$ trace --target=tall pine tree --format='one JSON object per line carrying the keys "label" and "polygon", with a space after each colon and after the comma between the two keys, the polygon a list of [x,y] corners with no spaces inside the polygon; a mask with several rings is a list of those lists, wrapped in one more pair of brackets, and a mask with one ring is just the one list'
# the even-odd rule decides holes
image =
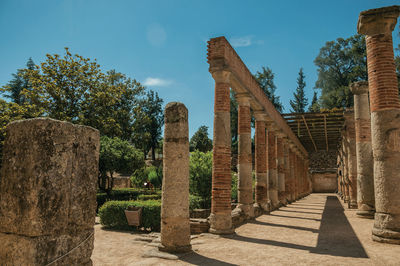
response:
{"label": "tall pine tree", "polygon": [[272,103],[277,110],[277,111],[282,112],[284,108],[281,102],[280,101],[280,97],[275,95],[276,87],[273,80],[274,78],[274,74],[270,68],[266,67],[268,68],[262,67],[262,72],[257,71],[257,72],[254,76],[258,83],[261,88]]}
{"label": "tall pine tree", "polygon": [[[20,105],[24,103],[26,101],[25,97],[21,93],[23,89],[28,89],[28,91],[31,87],[31,86],[28,79],[24,73],[25,73],[23,69],[19,69],[18,68],[17,73],[13,74],[12,73],[13,79],[8,82],[1,90],[4,94],[4,97],[9,99],[13,102]],[[33,70],[35,66],[34,62],[30,57],[27,62],[26,66],[28,70]]]}
{"label": "tall pine tree", "polygon": [[317,92],[314,91],[314,93],[312,101],[310,106],[309,107],[308,111],[311,112],[320,112],[320,106],[318,100]]}
{"label": "tall pine tree", "polygon": [[306,85],[305,80],[305,76],[301,67],[298,75],[299,75],[297,79],[297,86],[296,91],[297,92],[293,93],[294,99],[294,101],[290,100],[290,104],[292,108],[292,112],[299,113],[304,113],[306,107],[308,103],[308,99],[305,96],[305,94],[304,89]]}

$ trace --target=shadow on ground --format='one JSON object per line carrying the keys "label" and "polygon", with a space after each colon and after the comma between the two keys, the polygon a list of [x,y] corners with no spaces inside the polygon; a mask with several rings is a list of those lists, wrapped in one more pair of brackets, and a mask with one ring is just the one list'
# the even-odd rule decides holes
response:
{"label": "shadow on ground", "polygon": [[232,264],[219,260],[206,257],[199,254],[195,252],[191,252],[179,258],[182,261],[196,265],[213,265],[230,266],[234,266],[237,264]]}
{"label": "shadow on ground", "polygon": [[319,230],[309,229],[309,228],[285,225],[273,224],[257,221],[252,221],[252,223],[269,226],[285,227],[300,230],[306,230],[314,233],[318,233],[317,247],[313,247],[277,241],[273,240],[253,238],[239,235],[228,235],[223,237],[239,241],[269,245],[303,250],[307,250],[311,253],[345,257],[362,258],[368,258],[368,256],[360,241],[356,235],[345,215],[344,210],[336,196],[328,196],[326,201],[321,220],[309,218],[287,216],[271,214],[272,216],[276,216],[288,218],[306,219],[318,221],[321,221]]}

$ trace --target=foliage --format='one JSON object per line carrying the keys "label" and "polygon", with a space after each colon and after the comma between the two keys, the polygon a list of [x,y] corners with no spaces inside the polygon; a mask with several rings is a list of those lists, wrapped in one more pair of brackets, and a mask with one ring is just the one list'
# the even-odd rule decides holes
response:
{"label": "foliage", "polygon": [[139,195],[137,199],[141,201],[148,200],[159,200],[161,199],[161,195],[159,194],[152,194],[148,195],[144,194],[140,194],[142,195]]}
{"label": "foliage", "polygon": [[209,200],[211,197],[212,173],[212,152],[210,151],[206,153],[197,150],[192,152],[190,156],[190,169],[189,173],[190,179],[190,194],[201,197],[205,201]]}
{"label": "foliage", "polygon": [[116,189],[112,190],[109,194],[103,193],[97,193],[97,207],[99,208],[107,201],[111,201],[113,200],[120,201],[137,200],[140,195],[156,195],[160,197],[161,197],[161,191],[159,190],[154,190],[131,188],[124,188],[122,189]]}
{"label": "foliage", "polygon": [[162,108],[163,100],[159,97],[157,92],[150,90],[140,101],[140,103],[136,106],[135,111],[136,117],[135,121],[133,125],[134,133],[134,138],[133,140],[136,147],[140,147],[144,152],[145,155],[151,148],[152,152],[152,160],[155,160],[155,151],[161,138],[161,132],[164,121],[163,110]]}
{"label": "foliage", "polygon": [[131,178],[131,185],[137,188],[142,188],[145,182],[146,182],[150,181],[153,185],[155,187],[161,187],[162,183],[163,174],[162,171],[162,165],[158,166],[160,167],[152,166],[144,166],[135,170],[132,175]]}
{"label": "foliage", "polygon": [[212,145],[212,141],[208,136],[208,127],[204,125],[203,125],[199,127],[199,128],[191,138],[189,144],[189,148],[191,152],[197,150],[203,152],[207,152],[211,150],[212,150],[213,146]]}
{"label": "foliage", "polygon": [[280,101],[280,96],[275,96],[276,87],[274,83],[274,74],[270,68],[266,67],[268,68],[262,67],[262,71],[260,73],[258,70],[254,76],[257,81],[259,85],[271,102],[275,107],[277,111],[281,113],[282,112],[284,108],[281,102]]}
{"label": "foliage", "polygon": [[199,209],[209,209],[211,206],[211,198],[203,199],[202,197],[193,195],[189,195],[189,208],[190,210]]}
{"label": "foliage", "polygon": [[[28,79],[24,74],[24,70],[22,69],[18,69],[16,74],[12,74],[13,78],[13,79],[6,84],[1,90],[3,92],[4,96],[4,97],[9,99],[13,102],[19,105],[23,105],[26,101],[25,97],[21,93],[24,89],[28,89],[27,90],[31,89],[31,85]],[[29,58],[27,62],[26,66],[28,70],[32,70],[35,68],[35,64],[31,58]]]}
{"label": "foliage", "polygon": [[127,78],[122,73],[117,73],[113,70],[106,74],[102,73],[100,67],[96,62],[76,54],[72,55],[66,47],[65,54],[63,58],[56,54],[52,55],[46,54],[46,61],[32,69],[28,68],[19,72],[22,78],[29,81],[29,86],[24,88],[21,93],[25,100],[44,114],[52,118],[90,126],[99,129],[102,135],[106,135],[110,137],[119,137],[125,139],[130,139],[132,134],[132,127],[134,115],[133,110],[138,103],[137,98],[144,93],[144,87],[134,80]]}
{"label": "foliage", "polygon": [[238,198],[238,174],[234,172],[231,172],[231,197],[232,201],[237,202]]}
{"label": "foliage", "polygon": [[145,228],[150,228],[154,231],[159,231],[161,219],[160,215],[161,211],[161,202],[154,200],[149,200],[145,201],[108,201],[99,209],[100,223],[107,228],[132,230],[132,228],[128,225],[124,211],[130,206],[142,207],[142,221],[141,225]]}
{"label": "foliage", "polygon": [[306,85],[305,80],[305,76],[301,67],[298,75],[299,75],[297,79],[297,86],[296,91],[297,92],[293,93],[294,99],[294,101],[290,100],[290,104],[292,108],[292,112],[299,113],[304,113],[305,109],[308,104],[308,100],[305,96],[305,93],[304,89]]}
{"label": "foliage", "polygon": [[345,39],[339,38],[335,41],[329,41],[320,50],[319,54],[314,61],[314,62],[318,69],[318,80],[316,81],[315,88],[321,90],[321,99],[320,103],[322,108],[326,108],[331,109],[335,107],[339,108],[344,107],[349,107],[353,105],[353,96],[349,89],[349,84],[356,81],[367,80],[366,50],[365,43],[365,38],[361,35],[355,35]]}
{"label": "foliage", "polygon": [[144,161],[143,154],[133,147],[128,141],[122,140],[116,137],[114,138],[110,138],[106,136],[102,136],[100,140],[100,147],[99,170],[99,188],[108,193],[112,190],[113,184],[113,175],[115,172],[124,173],[132,173],[135,169],[139,169],[144,166]]}
{"label": "foliage", "polygon": [[309,107],[308,111],[311,112],[315,112],[313,113],[320,112],[320,106],[318,100],[317,92],[314,91],[314,93],[312,101],[310,106]]}

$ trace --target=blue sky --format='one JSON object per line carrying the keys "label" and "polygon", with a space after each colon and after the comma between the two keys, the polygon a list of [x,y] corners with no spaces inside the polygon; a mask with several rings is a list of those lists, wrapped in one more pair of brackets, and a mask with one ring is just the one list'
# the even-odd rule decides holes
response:
{"label": "blue sky", "polygon": [[[208,69],[206,58],[206,41],[210,38],[223,35],[230,41],[243,61],[253,73],[265,66],[270,67],[274,72],[277,91],[285,107],[285,112],[290,112],[289,102],[296,87],[296,81],[299,69],[303,67],[306,78],[306,91],[310,102],[317,74],[313,61],[326,41],[334,40],[339,37],[348,37],[356,33],[356,28],[359,12],[367,9],[399,4],[399,1],[382,0],[290,1],[204,1],[165,1],[101,1],[56,0],[40,1],[0,0],[0,86],[5,85],[11,78],[16,69],[24,67],[28,58],[32,57],[36,64],[43,61],[46,54],[63,53],[64,47],[69,47],[70,51],[92,59],[96,58],[103,70],[115,69],[157,91],[166,103],[172,101],[181,101],[188,107],[189,117],[190,137],[200,125],[208,125],[212,136],[214,83]],[[395,46],[399,43],[397,25],[394,36]]]}

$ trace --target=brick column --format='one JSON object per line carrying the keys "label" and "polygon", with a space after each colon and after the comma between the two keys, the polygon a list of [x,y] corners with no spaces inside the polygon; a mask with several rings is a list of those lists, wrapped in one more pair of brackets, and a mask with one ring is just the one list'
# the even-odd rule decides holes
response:
{"label": "brick column", "polygon": [[285,190],[284,184],[285,180],[284,169],[284,164],[283,143],[283,137],[284,135],[278,131],[276,136],[276,147],[275,145],[276,151],[276,159],[278,178],[277,188],[278,192],[278,197],[279,205],[284,205],[284,188]]}
{"label": "brick column", "polygon": [[371,117],[372,147],[373,151],[374,165],[375,205],[376,209],[374,225],[372,233],[373,240],[386,243],[400,244],[400,192],[398,188],[400,181],[400,104],[398,96],[397,80],[394,61],[394,57],[392,39],[392,31],[394,30],[400,11],[400,6],[393,6],[382,8],[369,10],[361,12],[358,23],[358,32],[366,35],[368,71]]}
{"label": "brick column", "polygon": [[354,112],[351,110],[349,110],[344,112],[347,141],[347,147],[348,168],[349,196],[349,200],[348,207],[355,210],[358,206],[357,205],[357,168],[356,145],[355,125],[354,118]]}
{"label": "brick column", "polygon": [[210,232],[217,234],[228,234],[234,232],[232,224],[231,213],[231,145],[230,122],[230,86],[229,82],[230,72],[224,71],[212,72],[213,77],[216,81],[215,86],[214,122],[213,137],[213,156],[212,179],[212,194],[210,222]]}
{"label": "brick column", "polygon": [[299,195],[299,152],[296,147],[294,157],[294,169],[295,173],[294,178],[294,188],[295,200],[298,200],[300,198]]}
{"label": "brick column", "polygon": [[364,81],[360,81],[351,84],[350,88],[352,93],[354,94],[354,107],[356,142],[357,166],[357,199],[358,207],[357,216],[364,218],[373,218],[375,211],[374,185],[373,172],[373,160],[371,138],[371,126],[368,93],[368,82]]}
{"label": "brick column", "polygon": [[289,200],[292,202],[296,200],[295,195],[295,171],[294,167],[295,163],[295,155],[293,151],[294,145],[295,144],[290,143],[289,146],[290,146],[289,151],[289,179],[290,177],[289,185],[290,183],[289,189],[290,197],[289,195]]}
{"label": "brick column", "polygon": [[238,206],[247,218],[251,218],[254,217],[252,181],[252,157],[251,142],[252,144],[251,135],[251,124],[250,101],[250,97],[246,94],[236,94],[236,99],[238,103]]}
{"label": "brick column", "polygon": [[255,170],[256,174],[255,195],[255,201],[257,205],[265,211],[269,211],[269,204],[268,181],[266,155],[266,128],[265,123],[266,119],[264,114],[256,113],[255,111],[254,115],[256,119],[255,126]]}
{"label": "brick column", "polygon": [[267,171],[269,182],[269,194],[271,202],[271,209],[273,209],[277,208],[279,204],[278,197],[278,177],[276,159],[276,142],[275,131],[272,124],[268,124],[267,129],[267,157],[268,155],[267,161],[268,159]]}
{"label": "brick column", "polygon": [[164,118],[165,124],[164,131],[163,154],[163,174],[162,197],[161,222],[161,244],[158,250],[169,252],[187,252],[191,250],[190,239],[189,197],[189,150],[188,127],[188,111],[184,104],[176,102],[171,102],[166,105],[164,113]]}

